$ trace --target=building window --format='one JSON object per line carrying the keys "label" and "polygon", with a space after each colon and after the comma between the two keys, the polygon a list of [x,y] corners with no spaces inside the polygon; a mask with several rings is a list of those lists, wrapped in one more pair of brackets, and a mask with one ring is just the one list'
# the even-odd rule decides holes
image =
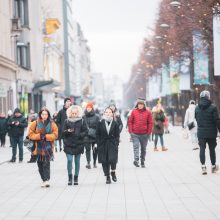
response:
{"label": "building window", "polygon": [[24,26],[29,26],[28,11],[28,0],[14,0],[15,8],[15,16],[16,18],[20,18],[21,25]]}
{"label": "building window", "polygon": [[22,43],[18,42],[17,43],[17,64],[22,67],[26,69],[30,69],[31,65],[30,64],[30,45],[29,43],[27,44]]}

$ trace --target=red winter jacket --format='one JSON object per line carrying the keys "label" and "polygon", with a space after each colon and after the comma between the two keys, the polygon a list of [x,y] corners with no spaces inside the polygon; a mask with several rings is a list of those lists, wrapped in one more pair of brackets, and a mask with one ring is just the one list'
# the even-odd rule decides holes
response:
{"label": "red winter jacket", "polygon": [[140,134],[146,134],[150,135],[152,131],[152,115],[150,111],[146,109],[134,109],[131,114],[129,118],[128,124],[129,132],[129,133]]}

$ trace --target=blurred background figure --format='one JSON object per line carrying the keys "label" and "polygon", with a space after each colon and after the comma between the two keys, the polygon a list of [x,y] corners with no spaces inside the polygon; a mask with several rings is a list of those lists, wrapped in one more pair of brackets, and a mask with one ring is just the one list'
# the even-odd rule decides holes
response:
{"label": "blurred background figure", "polygon": [[164,113],[165,117],[164,124],[163,122],[164,126],[164,133],[166,134],[170,133],[169,128],[169,119],[167,115],[165,114],[167,113]]}
{"label": "blurred background figure", "polygon": [[[54,113],[52,118],[55,123],[56,123],[56,124],[58,128],[57,119],[58,112],[56,112]],[[56,139],[54,142],[55,148],[55,152],[57,152],[58,151],[57,146],[58,146],[58,142]],[[60,149],[60,151],[61,151],[61,150]]]}
{"label": "blurred background figure", "polygon": [[5,142],[7,131],[7,120],[5,114],[6,113],[1,112],[0,115],[0,137],[1,147],[5,147]]}
{"label": "blurred background figure", "polygon": [[11,141],[11,130],[9,125],[8,127],[8,122],[10,118],[11,118],[13,114],[12,110],[8,110],[7,117],[7,132],[9,137],[10,147],[12,146]]}

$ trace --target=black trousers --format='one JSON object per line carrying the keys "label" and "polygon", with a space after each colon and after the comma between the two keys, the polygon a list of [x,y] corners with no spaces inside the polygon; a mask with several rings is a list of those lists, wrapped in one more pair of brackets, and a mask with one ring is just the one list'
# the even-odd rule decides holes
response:
{"label": "black trousers", "polygon": [[111,170],[116,170],[116,163],[102,163],[102,165],[104,173],[105,176],[109,176],[110,174],[110,168],[111,166]]}
{"label": "black trousers", "polygon": [[198,141],[199,141],[200,151],[200,161],[202,165],[205,165],[205,154],[206,144],[208,144],[209,148],[210,158],[212,165],[215,165],[216,161],[216,154],[215,149],[217,145],[216,138],[199,138]]}
{"label": "black trousers", "polygon": [[0,137],[1,147],[4,146],[5,146],[5,144],[6,134],[0,134]]}
{"label": "black trousers", "polygon": [[95,143],[87,143],[86,145],[85,143],[86,154],[86,158],[88,163],[90,163],[91,159],[91,150],[92,148],[93,156],[93,163],[95,164],[97,159],[98,153],[97,148],[94,148]]}
{"label": "black trousers", "polygon": [[39,171],[41,178],[43,181],[47,181],[50,180],[50,161],[38,161],[37,163]]}

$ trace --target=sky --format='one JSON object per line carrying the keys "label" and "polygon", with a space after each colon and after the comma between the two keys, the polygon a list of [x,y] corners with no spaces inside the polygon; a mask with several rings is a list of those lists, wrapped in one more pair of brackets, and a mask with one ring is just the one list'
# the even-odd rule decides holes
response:
{"label": "sky", "polygon": [[91,50],[92,71],[97,72],[102,72],[105,77],[108,77],[112,75],[118,75],[124,82],[128,80],[132,66],[137,62],[143,41],[143,38],[149,34],[149,29],[146,27],[154,27],[158,11],[158,7],[160,0],[74,0],[73,7],[74,18],[80,23],[85,37],[88,41],[88,44]]}

